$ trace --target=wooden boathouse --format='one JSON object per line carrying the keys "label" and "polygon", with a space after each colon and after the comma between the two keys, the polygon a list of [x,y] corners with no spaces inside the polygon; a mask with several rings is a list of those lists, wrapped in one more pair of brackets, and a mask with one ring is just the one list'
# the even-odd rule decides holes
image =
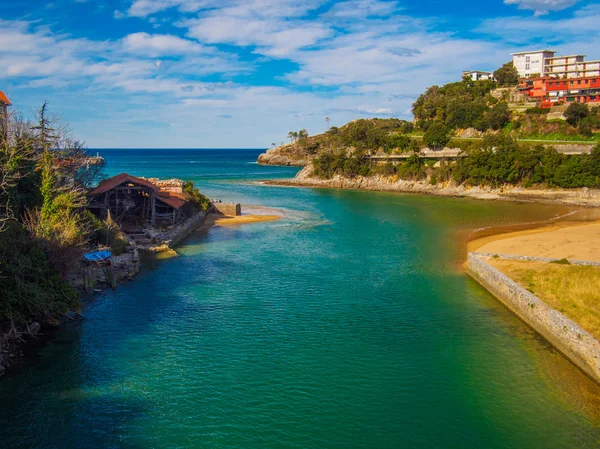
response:
{"label": "wooden boathouse", "polygon": [[162,189],[148,180],[132,176],[127,173],[123,173],[104,180],[94,189],[89,193],[90,199],[89,209],[97,215],[104,218],[110,213],[117,223],[126,222],[134,222],[139,224],[149,221],[153,227],[159,221],[166,221],[173,224],[184,216],[183,208],[189,201],[185,194],[168,191]]}

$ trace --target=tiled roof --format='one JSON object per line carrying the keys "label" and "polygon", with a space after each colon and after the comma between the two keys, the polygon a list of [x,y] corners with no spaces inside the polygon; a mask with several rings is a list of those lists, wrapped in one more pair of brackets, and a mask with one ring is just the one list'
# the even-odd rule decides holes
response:
{"label": "tiled roof", "polygon": [[128,182],[146,187],[147,187],[153,190],[158,191],[157,187],[148,181],[135,177],[126,173],[122,173],[115,176],[104,180],[100,182],[98,186],[90,192],[90,195],[95,196],[106,192],[126,182]]}
{"label": "tiled roof", "polygon": [[9,106],[13,105],[12,104],[4,93],[5,92],[0,91],[0,103],[3,103]]}
{"label": "tiled roof", "polygon": [[157,194],[157,200],[158,200],[176,209],[178,209],[183,206],[187,202],[187,198],[182,195],[175,194],[171,192],[160,190]]}
{"label": "tiled roof", "polygon": [[125,183],[131,183],[143,186],[155,191],[156,193],[156,199],[176,209],[178,209],[184,205],[187,201],[187,195],[183,194],[178,194],[162,190],[147,180],[135,177],[126,173],[123,173],[104,180],[94,189],[90,193],[91,197],[102,194],[116,187]]}

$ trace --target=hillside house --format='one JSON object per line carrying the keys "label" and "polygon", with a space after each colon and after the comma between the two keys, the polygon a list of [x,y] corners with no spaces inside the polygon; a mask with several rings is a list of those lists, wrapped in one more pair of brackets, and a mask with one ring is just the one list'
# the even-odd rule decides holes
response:
{"label": "hillside house", "polygon": [[474,81],[487,80],[493,80],[494,78],[493,74],[490,72],[474,70],[472,71],[464,71],[462,74],[463,78],[467,77]]}

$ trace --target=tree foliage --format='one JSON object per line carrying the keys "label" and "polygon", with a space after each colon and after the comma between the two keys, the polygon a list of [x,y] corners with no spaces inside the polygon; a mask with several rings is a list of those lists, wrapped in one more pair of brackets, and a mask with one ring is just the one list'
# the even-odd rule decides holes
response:
{"label": "tree foliage", "polygon": [[482,120],[489,109],[488,105],[491,101],[490,92],[496,87],[496,83],[490,80],[480,81],[474,81],[466,77],[461,82],[451,83],[441,87],[437,86],[430,87],[415,102],[412,109],[414,116],[421,124],[423,130],[433,121],[443,122],[452,129],[473,127],[482,128]]}
{"label": "tree foliage", "polygon": [[494,72],[494,77],[500,87],[513,87],[517,85],[519,81],[519,75],[517,70],[512,61],[509,61],[501,67]]}
{"label": "tree foliage", "polygon": [[564,115],[568,123],[573,126],[578,126],[582,120],[590,115],[590,111],[586,104],[581,103],[577,102],[572,102],[569,106],[564,113]]}
{"label": "tree foliage", "polygon": [[38,110],[35,123],[20,121],[11,123],[9,138],[0,149],[0,173],[3,184],[0,188],[0,222],[4,223],[4,232],[0,232],[0,320],[9,319],[13,322],[53,315],[76,302],[77,294],[62,280],[61,273],[65,273],[80,256],[84,244],[94,237],[100,223],[86,209],[85,189],[101,176],[101,167],[86,163],[88,155],[83,145],[71,138],[68,128],[59,118],[49,113],[46,103]]}
{"label": "tree foliage", "polygon": [[425,132],[423,138],[424,143],[431,148],[435,148],[436,149],[445,147],[451,139],[451,132],[449,128],[443,123],[439,121],[434,121],[428,128]]}
{"label": "tree foliage", "polygon": [[196,210],[208,211],[211,205],[210,199],[204,195],[197,189],[192,181],[184,181],[183,186],[183,192],[189,196],[193,205]]}

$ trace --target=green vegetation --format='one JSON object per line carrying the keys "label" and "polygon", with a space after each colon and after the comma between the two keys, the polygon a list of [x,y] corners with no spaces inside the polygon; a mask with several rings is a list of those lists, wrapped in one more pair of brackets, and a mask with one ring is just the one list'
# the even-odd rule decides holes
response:
{"label": "green vegetation", "polygon": [[462,158],[452,167],[453,177],[456,182],[472,185],[485,185],[498,186],[504,184],[521,185],[528,186],[537,184],[553,187],[573,188],[578,187],[600,187],[600,145],[597,145],[591,155],[569,156],[558,153],[555,149],[521,144],[511,138],[504,136],[487,136],[483,142],[467,151],[468,157]]}
{"label": "green vegetation", "polygon": [[568,123],[573,126],[578,126],[584,119],[590,115],[590,111],[585,104],[578,103],[574,103],[570,104],[564,114],[567,122]]}
{"label": "green vegetation", "polygon": [[102,170],[102,166],[89,166],[84,162],[88,156],[84,147],[69,136],[60,120],[50,119],[45,103],[38,112],[36,124],[24,122],[11,123],[10,139],[0,141],[0,324],[9,323],[9,332],[16,333],[15,326],[33,319],[44,320],[77,305],[79,295],[63,280],[63,276],[81,255],[84,245],[91,240],[102,227],[101,223],[86,211],[86,188],[93,184]]}
{"label": "green vegetation", "polygon": [[442,122],[438,121],[433,121],[427,128],[423,137],[423,142],[429,147],[433,149],[445,147],[451,138],[451,132],[449,128]]}
{"label": "green vegetation", "polygon": [[600,140],[600,108],[589,109],[587,105],[575,102],[570,104],[564,114],[567,120],[548,120],[549,109],[531,107],[522,112],[516,112],[520,109],[508,103],[510,95],[506,92],[495,91],[497,86],[516,87],[519,78],[511,62],[495,72],[497,81],[474,81],[467,77],[459,82],[451,83],[441,87],[433,85],[413,103],[413,111],[419,130],[426,132],[433,123],[443,122],[452,133],[465,129],[472,128],[481,133],[493,133],[500,132],[519,139],[527,138],[561,140],[578,140],[583,141]]}
{"label": "green vegetation", "polygon": [[600,143],[589,155],[573,156],[561,154],[554,149],[520,143],[509,137],[501,135],[485,137],[481,142],[473,142],[464,149],[468,156],[459,159],[455,162],[442,161],[437,168],[427,164],[416,154],[398,163],[379,164],[371,160],[364,151],[349,152],[344,149],[320,152],[313,162],[316,177],[328,179],[338,174],[348,177],[382,175],[412,180],[422,180],[428,177],[433,184],[450,181],[473,186],[483,185],[497,187],[504,184],[528,186],[534,185],[568,188],[583,187],[600,188]]}
{"label": "green vegetation", "polygon": [[193,181],[185,181],[183,184],[183,192],[191,198],[191,202],[195,211],[207,211],[210,207],[211,203],[209,198],[202,194],[194,185]]}
{"label": "green vegetation", "polygon": [[494,72],[494,77],[498,83],[499,87],[512,87],[518,84],[519,80],[519,76],[518,72],[514,66],[512,61],[509,61],[501,67]]}
{"label": "green vegetation", "polygon": [[10,222],[0,236],[0,322],[4,323],[5,331],[17,334],[15,327],[33,319],[43,320],[48,317],[54,317],[70,308],[78,307],[78,293],[72,289],[51,264],[46,254],[44,246],[37,241],[30,238],[22,226]]}
{"label": "green vegetation", "polygon": [[462,81],[448,84],[442,87],[436,86],[431,87],[417,99],[413,106],[412,110],[419,128],[426,131],[431,122],[442,122],[452,129],[476,128],[481,131],[489,129],[487,114],[490,109],[490,104],[498,102],[490,93],[497,87],[495,81],[474,81],[466,77]]}

